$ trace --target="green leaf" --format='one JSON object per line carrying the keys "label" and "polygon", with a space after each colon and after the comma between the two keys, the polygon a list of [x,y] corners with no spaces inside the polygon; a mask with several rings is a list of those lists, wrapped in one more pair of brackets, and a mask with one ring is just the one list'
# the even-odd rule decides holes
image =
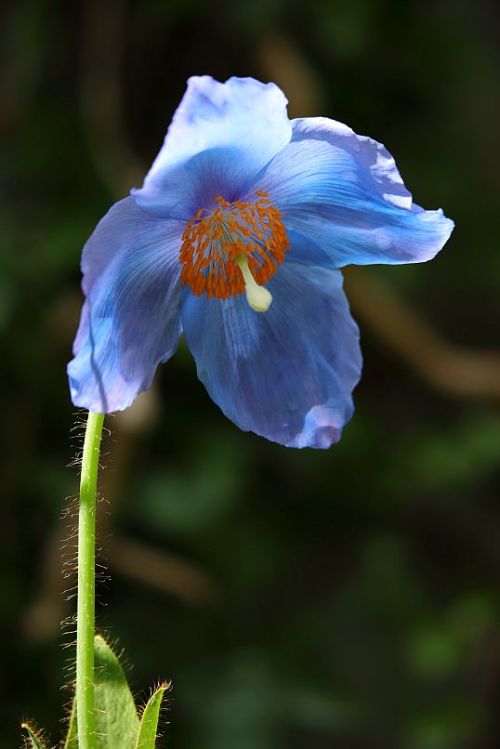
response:
{"label": "green leaf", "polygon": [[139,720],[134,701],[122,668],[114,652],[102,637],[98,635],[95,639],[95,695],[96,741],[97,749],[135,749],[139,732]]}
{"label": "green leaf", "polygon": [[47,749],[42,736],[41,732],[38,730],[31,724],[25,722],[21,724],[21,727],[27,734],[26,742],[29,749]]}
{"label": "green leaf", "polygon": [[[95,693],[96,737],[97,749],[154,749],[157,736],[158,723],[161,705],[165,693],[170,688],[170,684],[161,684],[154,692],[144,708],[140,723],[135,705],[124,674],[117,657],[102,637],[98,636],[95,639]],[[76,704],[74,700],[69,720],[68,732],[63,749],[79,749],[77,735]],[[33,749],[39,749],[36,744]],[[41,745],[41,749],[46,749]]]}
{"label": "green leaf", "polygon": [[170,685],[168,684],[161,684],[154,692],[148,701],[144,709],[142,716],[137,744],[135,749],[155,749],[161,704],[164,696]]}
{"label": "green leaf", "polygon": [[77,730],[76,713],[76,702],[77,701],[73,700],[69,721],[68,731],[66,739],[64,745],[64,749],[79,749],[78,744]]}

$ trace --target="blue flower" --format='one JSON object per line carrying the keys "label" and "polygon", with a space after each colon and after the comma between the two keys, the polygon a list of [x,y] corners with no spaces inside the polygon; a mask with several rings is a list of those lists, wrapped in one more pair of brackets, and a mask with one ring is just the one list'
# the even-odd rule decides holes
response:
{"label": "blue flower", "polygon": [[68,370],[73,404],[99,413],[127,409],[139,392],[150,387],[157,365],[173,356],[182,332],[196,362],[198,375],[213,400],[236,425],[286,446],[325,448],[339,440],[342,428],[353,413],[352,392],[359,379],[362,365],[358,329],[350,315],[339,268],[347,264],[423,262],[435,256],[450,236],[454,224],[440,211],[426,211],[414,204],[388,151],[381,145],[326,117],[288,120],[285,97],[276,85],[235,77],[222,84],[204,75],[193,78],[169,128],[164,143],[141,188],[114,205],[98,225],[83,249],[82,264],[85,303]]}

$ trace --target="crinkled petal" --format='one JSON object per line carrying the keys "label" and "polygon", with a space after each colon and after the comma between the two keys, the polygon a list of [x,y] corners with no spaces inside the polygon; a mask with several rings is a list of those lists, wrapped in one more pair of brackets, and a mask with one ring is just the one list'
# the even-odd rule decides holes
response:
{"label": "crinkled petal", "polygon": [[83,287],[86,298],[74,347],[74,359],[67,365],[73,404],[97,412],[106,413],[124,409],[131,404],[139,392],[149,387],[159,362],[168,360],[176,350],[181,331],[179,270],[178,257],[182,228],[178,222],[155,219],[144,213],[130,197],[115,204],[98,225],[84,248],[82,257]]}
{"label": "crinkled petal", "polygon": [[399,175],[386,151],[377,151],[373,141],[359,141],[359,151],[355,150],[353,141],[346,134],[344,146],[335,145],[333,136],[327,139],[324,131],[319,131],[325,137],[297,139],[286,146],[268,165],[263,175],[252,189],[260,189],[269,193],[272,202],[281,210],[285,227],[290,231],[300,234],[328,254],[334,267],[341,267],[347,264],[400,263],[420,262],[431,259],[443,246],[449,237],[454,225],[441,211],[426,211],[416,205],[403,205],[411,198],[399,181]]}
{"label": "crinkled petal", "polygon": [[[292,132],[286,109],[287,101],[281,90],[274,83],[264,84],[250,78],[231,78],[223,84],[208,76],[197,76],[189,79],[187,90],[174,116],[163,145],[146,178],[142,189],[132,191],[139,205],[155,215],[164,216],[179,215],[185,198],[176,201],[176,191],[187,192],[192,200],[195,192],[194,209],[210,207],[199,201],[208,190],[211,200],[221,192],[228,201],[242,191],[278,151],[290,141]],[[198,197],[197,188],[201,184],[202,194]],[[209,181],[206,187],[203,180]]]}
{"label": "crinkled petal", "polygon": [[287,259],[267,286],[273,295],[273,301],[267,313],[254,312],[248,305],[243,295],[222,301],[183,294],[181,313],[186,341],[195,359],[199,378],[227,417],[243,430],[249,430],[285,446],[326,448],[339,440],[342,428],[353,413],[352,391],[359,379],[361,367],[358,330],[350,314],[339,271],[297,264]]}
{"label": "crinkled petal", "polygon": [[313,140],[325,141],[348,152],[361,163],[365,171],[370,175],[382,197],[400,207],[411,209],[412,205],[412,196],[405,186],[398,170],[394,159],[385,146],[366,136],[361,136],[357,134],[347,125],[325,117],[312,117],[310,118],[298,118],[291,121],[292,127],[292,141]]}

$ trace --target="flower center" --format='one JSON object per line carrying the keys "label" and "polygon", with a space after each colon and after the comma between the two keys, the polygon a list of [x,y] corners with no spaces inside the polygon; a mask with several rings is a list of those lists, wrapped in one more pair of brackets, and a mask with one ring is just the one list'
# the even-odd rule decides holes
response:
{"label": "flower center", "polygon": [[252,202],[228,202],[218,195],[215,199],[217,206],[211,212],[200,209],[189,222],[182,236],[182,244],[179,258],[182,266],[180,280],[191,288],[194,294],[225,299],[245,292],[248,303],[255,311],[266,311],[273,300],[268,290],[261,287],[273,276],[290,246],[281,218],[281,212],[270,203],[267,193],[256,191],[257,199]]}

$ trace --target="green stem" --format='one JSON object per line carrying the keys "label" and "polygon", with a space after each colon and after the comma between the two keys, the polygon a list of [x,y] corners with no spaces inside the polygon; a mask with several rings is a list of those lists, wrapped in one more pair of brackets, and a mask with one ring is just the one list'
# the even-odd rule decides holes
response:
{"label": "green stem", "polygon": [[78,739],[79,749],[95,749],[94,682],[95,584],[95,525],[97,480],[99,465],[100,446],[104,416],[89,411],[83,449],[80,491],[78,535],[78,581],[76,671],[76,696]]}

